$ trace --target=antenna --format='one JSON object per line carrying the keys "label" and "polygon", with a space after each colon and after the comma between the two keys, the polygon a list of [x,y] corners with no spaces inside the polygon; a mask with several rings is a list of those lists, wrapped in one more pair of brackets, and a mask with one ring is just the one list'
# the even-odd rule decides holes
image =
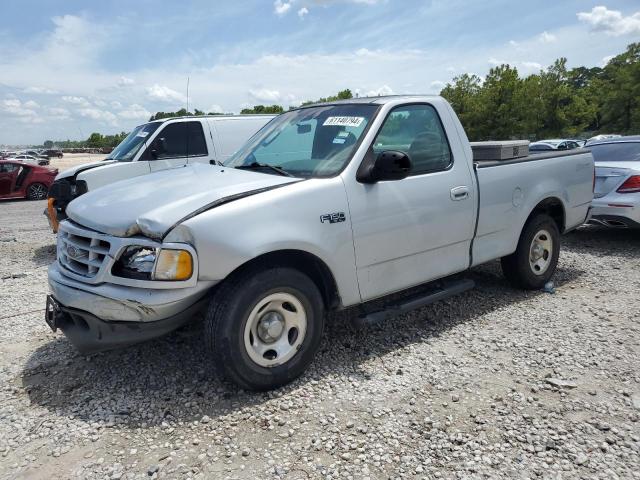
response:
{"label": "antenna", "polygon": [[189,83],[190,79],[191,78],[187,77],[187,101],[186,107],[187,115],[189,112]]}

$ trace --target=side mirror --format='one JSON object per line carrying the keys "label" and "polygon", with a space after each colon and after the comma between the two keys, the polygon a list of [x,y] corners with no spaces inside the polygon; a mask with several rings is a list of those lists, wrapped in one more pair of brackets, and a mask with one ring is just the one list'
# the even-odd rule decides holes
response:
{"label": "side mirror", "polygon": [[378,154],[372,165],[370,165],[366,172],[359,172],[358,180],[364,183],[374,183],[380,181],[385,181],[400,180],[406,178],[412,169],[410,157],[405,153],[400,151],[387,150]]}

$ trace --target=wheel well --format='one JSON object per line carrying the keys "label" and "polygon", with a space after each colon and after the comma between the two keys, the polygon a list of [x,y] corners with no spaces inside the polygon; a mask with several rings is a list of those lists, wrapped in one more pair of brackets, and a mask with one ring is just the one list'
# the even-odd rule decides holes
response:
{"label": "wheel well", "polygon": [[562,203],[558,198],[550,197],[538,203],[530,215],[527,221],[536,215],[542,213],[549,215],[555,222],[561,234],[565,229],[565,211]]}
{"label": "wheel well", "polygon": [[273,267],[288,267],[299,271],[309,276],[321,292],[326,308],[330,310],[339,308],[341,301],[335,280],[328,266],[321,259],[314,255],[304,251],[298,250],[280,250],[261,255],[245,263],[232,272],[229,276],[239,273],[248,269],[252,269],[258,267],[266,268]]}

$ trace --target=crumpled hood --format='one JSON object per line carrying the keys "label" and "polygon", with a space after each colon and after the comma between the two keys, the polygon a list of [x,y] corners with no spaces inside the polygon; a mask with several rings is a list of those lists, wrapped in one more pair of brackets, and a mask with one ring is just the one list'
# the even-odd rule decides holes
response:
{"label": "crumpled hood", "polygon": [[69,218],[83,226],[108,234],[120,237],[127,237],[139,234],[158,239],[163,237],[174,226],[186,218],[222,203],[300,180],[287,177],[203,164],[193,164],[125,180],[90,191],[74,200],[68,205],[66,213]]}
{"label": "crumpled hood", "polygon": [[85,171],[90,169],[104,166],[109,165],[115,163],[115,161],[108,161],[104,160],[102,161],[86,163],[72,167],[61,172],[55,177],[55,180],[72,177],[81,171]]}

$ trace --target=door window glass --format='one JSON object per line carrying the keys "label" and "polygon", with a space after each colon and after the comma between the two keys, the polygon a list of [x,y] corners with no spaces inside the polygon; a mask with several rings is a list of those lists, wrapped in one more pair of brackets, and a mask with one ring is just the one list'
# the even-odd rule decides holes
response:
{"label": "door window glass", "polygon": [[150,148],[150,159],[159,159],[176,158],[207,155],[206,143],[202,127],[200,122],[176,122],[165,126],[154,140]]}
{"label": "door window glass", "polygon": [[410,157],[412,164],[411,175],[435,172],[448,169],[452,163],[452,154],[443,128],[435,109],[429,105],[409,105],[396,108],[387,117],[373,145],[375,155],[383,151],[392,150],[404,152]]}

